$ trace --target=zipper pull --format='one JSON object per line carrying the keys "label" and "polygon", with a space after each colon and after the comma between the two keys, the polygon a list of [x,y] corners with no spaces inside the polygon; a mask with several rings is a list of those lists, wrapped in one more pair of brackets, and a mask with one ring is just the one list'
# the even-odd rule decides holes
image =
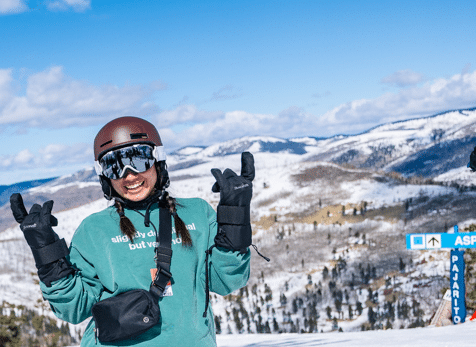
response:
{"label": "zipper pull", "polygon": [[257,246],[253,244],[250,245],[255,249],[255,250],[259,256],[260,256],[265,260],[268,262],[270,262],[270,258],[267,257],[261,254],[258,250]]}

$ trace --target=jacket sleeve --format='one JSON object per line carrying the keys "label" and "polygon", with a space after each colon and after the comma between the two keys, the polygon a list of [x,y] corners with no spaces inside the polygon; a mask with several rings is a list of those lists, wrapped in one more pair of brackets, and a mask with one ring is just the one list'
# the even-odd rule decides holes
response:
{"label": "jacket sleeve", "polygon": [[51,307],[56,316],[61,319],[74,324],[78,324],[91,316],[91,309],[94,304],[99,301],[99,297],[104,289],[98,278],[94,267],[84,259],[80,252],[72,245],[70,249],[69,261],[77,270],[74,274],[51,283],[49,287],[40,281],[40,285],[44,298],[49,301]]}
{"label": "jacket sleeve", "polygon": [[[209,260],[209,287],[211,291],[220,295],[227,295],[236,290],[246,285],[250,275],[250,261],[251,257],[249,248],[246,252],[233,251],[217,247],[213,247]],[[211,206],[207,204],[208,206],[207,213],[209,224],[209,233],[208,248],[214,244],[214,239],[217,233],[217,228],[216,213]]]}

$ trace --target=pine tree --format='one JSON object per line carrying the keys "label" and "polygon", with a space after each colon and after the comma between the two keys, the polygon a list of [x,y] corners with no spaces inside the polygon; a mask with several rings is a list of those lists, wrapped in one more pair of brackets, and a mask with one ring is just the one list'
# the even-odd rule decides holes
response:
{"label": "pine tree", "polygon": [[235,308],[233,308],[233,318],[236,328],[238,332],[238,333],[242,333],[243,329],[243,322],[239,315],[239,311]]}
{"label": "pine tree", "polygon": [[340,314],[340,313],[342,309],[342,301],[340,301],[340,300],[336,298],[334,302],[335,307],[337,312]]}
{"label": "pine tree", "polygon": [[313,333],[313,332],[317,331],[317,320],[311,317],[308,322],[309,328],[309,333]]}
{"label": "pine tree", "polygon": [[399,269],[401,273],[404,273],[405,271],[405,263],[404,263],[402,258],[400,256],[399,261]]}
{"label": "pine tree", "polygon": [[373,329],[376,322],[376,318],[377,318],[376,314],[373,310],[372,307],[369,307],[368,310],[368,321],[370,324],[372,329]]}
{"label": "pine tree", "polygon": [[293,314],[296,314],[298,310],[297,303],[297,299],[293,299],[292,304],[292,308]]}
{"label": "pine tree", "polygon": [[359,316],[361,315],[363,311],[363,307],[361,302],[359,301],[357,301],[356,304],[356,309]]}
{"label": "pine tree", "polygon": [[266,284],[265,285],[265,291],[264,289],[265,297],[265,301],[267,302],[271,302],[272,300],[272,291],[270,287]]}
{"label": "pine tree", "polygon": [[336,267],[333,267],[331,273],[332,271],[332,275],[331,275],[333,279],[336,279],[338,277],[338,273],[337,272]]}
{"label": "pine tree", "polygon": [[12,347],[21,346],[21,326],[24,321],[20,318],[15,316],[13,309],[10,315],[0,315],[0,346],[10,346]]}
{"label": "pine tree", "polygon": [[273,318],[273,330],[274,332],[278,332],[279,330],[279,326],[277,322],[276,318]]}
{"label": "pine tree", "polygon": [[323,274],[323,279],[326,280],[328,278],[329,272],[328,268],[325,266],[324,265]]}
{"label": "pine tree", "polygon": [[280,298],[281,307],[282,306],[286,306],[287,302],[287,299],[284,293],[283,293]]}
{"label": "pine tree", "polygon": [[221,316],[216,316],[214,317],[216,333],[219,334],[221,334],[222,330],[221,332]]}

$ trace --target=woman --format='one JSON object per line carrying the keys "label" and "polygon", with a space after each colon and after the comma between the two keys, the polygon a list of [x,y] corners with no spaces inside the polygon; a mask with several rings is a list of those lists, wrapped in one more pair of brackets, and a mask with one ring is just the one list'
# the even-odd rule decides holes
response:
{"label": "woman", "polygon": [[[86,218],[76,231],[68,249],[63,239],[59,240],[52,228],[58,222],[51,214],[53,201],[48,201],[42,206],[35,204],[27,214],[19,193],[11,196],[11,208],[34,255],[43,295],[59,318],[74,324],[80,323],[95,313],[82,338],[81,346],[103,345],[126,346],[216,346],[213,311],[208,304],[208,290],[224,296],[246,284],[250,273],[250,259],[251,231],[249,211],[254,173],[253,156],[243,152],[241,177],[228,169],[223,172],[215,168],[211,171],[217,181],[211,190],[221,193],[217,213],[202,199],[173,199],[166,190],[169,181],[161,139],[156,129],[151,123],[137,117],[122,117],[109,122],[98,133],[94,142],[95,165],[106,198],[114,201],[114,205]],[[117,337],[128,330],[133,317],[141,310],[137,305],[152,298],[146,309],[153,311],[150,316],[140,316],[141,324],[149,325],[144,332],[132,327],[126,337]],[[158,322],[153,321],[159,307]],[[171,250],[166,249],[168,236]],[[118,326],[111,322],[122,321]]]}

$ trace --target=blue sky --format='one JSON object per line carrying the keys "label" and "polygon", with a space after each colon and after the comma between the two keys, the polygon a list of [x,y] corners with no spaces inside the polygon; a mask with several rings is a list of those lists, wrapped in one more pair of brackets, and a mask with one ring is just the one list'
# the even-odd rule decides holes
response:
{"label": "blue sky", "polygon": [[72,173],[92,164],[92,143],[97,132],[107,121],[119,116],[134,115],[145,118],[157,125],[167,151],[190,145],[206,145],[248,135],[268,135],[284,138],[358,133],[383,123],[433,114],[446,110],[476,106],[476,1],[278,1],[138,1],[54,0],[46,1],[0,0],[0,185]]}

